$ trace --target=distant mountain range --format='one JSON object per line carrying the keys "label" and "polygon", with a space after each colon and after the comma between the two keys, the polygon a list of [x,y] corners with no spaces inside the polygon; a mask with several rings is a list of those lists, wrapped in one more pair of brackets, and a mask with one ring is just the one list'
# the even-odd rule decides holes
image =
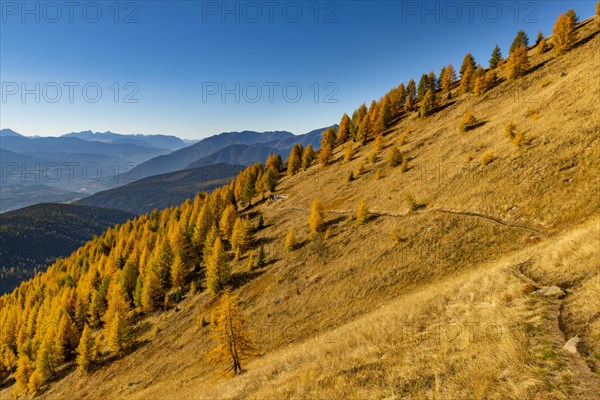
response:
{"label": "distant mountain range", "polygon": [[[166,202],[155,201],[145,207],[142,199],[124,199],[127,193],[143,193],[142,185],[163,182],[161,177],[118,191],[109,190],[150,177],[185,170],[193,170],[217,164],[236,165],[250,165],[257,162],[264,162],[269,154],[278,153],[285,157],[296,143],[318,147],[324,127],[301,135],[296,135],[287,131],[257,132],[253,131],[227,132],[206,138],[196,143],[165,135],[126,135],[110,132],[97,132],[87,131],[70,133],[57,137],[24,136],[10,129],[0,130],[0,154],[2,165],[2,185],[0,189],[0,213],[43,202],[76,201],[102,191],[107,192],[93,199],[89,204],[101,205],[137,212],[178,204],[181,197],[168,195],[167,187],[161,196]],[[203,190],[210,186],[197,178],[202,172],[187,172],[178,193],[186,193],[181,201],[196,194],[189,189],[195,185]],[[114,201],[107,198],[111,195],[117,196]],[[146,198],[154,198],[150,190]]]}
{"label": "distant mountain range", "polygon": [[216,164],[192,169],[188,169],[150,177],[115,188],[97,193],[89,197],[79,200],[76,204],[87,205],[124,210],[139,215],[150,212],[154,209],[162,209],[181,204],[187,199],[193,199],[198,192],[204,191],[208,192],[217,187],[224,185],[246,167],[240,165]]}
{"label": "distant mountain range", "polygon": [[123,211],[69,204],[40,204],[10,212],[0,214],[0,294],[11,291],[21,281],[32,277],[34,272],[42,271],[57,258],[66,256],[92,238],[94,234],[99,234],[111,226],[125,221],[135,216]]}

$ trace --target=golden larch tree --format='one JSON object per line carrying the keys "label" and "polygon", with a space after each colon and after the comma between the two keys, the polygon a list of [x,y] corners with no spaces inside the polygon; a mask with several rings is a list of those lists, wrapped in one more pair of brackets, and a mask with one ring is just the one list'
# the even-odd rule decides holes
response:
{"label": "golden larch tree", "polygon": [[238,303],[238,298],[230,293],[229,291],[225,291],[222,295],[220,300],[211,317],[211,336],[217,343],[216,347],[209,351],[206,355],[207,361],[212,364],[218,365],[227,364],[223,372],[238,376],[242,371],[242,362],[251,357],[257,355],[257,349],[253,341],[253,331],[249,330],[247,320],[241,312]]}

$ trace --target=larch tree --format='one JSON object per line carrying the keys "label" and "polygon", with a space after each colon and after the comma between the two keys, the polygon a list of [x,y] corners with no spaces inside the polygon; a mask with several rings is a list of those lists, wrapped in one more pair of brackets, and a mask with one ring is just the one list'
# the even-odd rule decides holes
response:
{"label": "larch tree", "polygon": [[232,233],[235,222],[238,217],[238,213],[236,208],[233,204],[229,204],[222,213],[219,225],[220,231],[225,239],[228,239]]}
{"label": "larch tree", "polygon": [[461,75],[460,86],[460,91],[464,94],[472,92],[474,76],[475,72],[474,68],[471,64],[467,64],[464,70]]}
{"label": "larch tree", "polygon": [[229,291],[225,291],[222,295],[218,305],[213,312],[210,320],[214,322],[211,326],[211,336],[217,342],[216,346],[206,354],[207,361],[214,365],[219,365],[226,364],[227,366],[223,372],[238,376],[242,371],[242,362],[258,353],[252,338],[254,333],[248,329],[248,323],[239,308],[237,296],[232,295]]}
{"label": "larch tree", "polygon": [[173,288],[181,288],[185,286],[189,272],[188,268],[182,256],[178,252],[175,257],[172,264],[170,272],[171,278],[171,284]]}
{"label": "larch tree", "polygon": [[207,260],[206,273],[206,282],[208,290],[215,295],[220,292],[228,282],[230,278],[230,267],[227,261],[226,254],[221,240],[218,236],[215,241],[210,255]]}
{"label": "larch tree", "polygon": [[75,348],[77,344],[79,339],[78,335],[79,335],[78,331],[68,313],[64,312],[61,318],[58,326],[58,330],[56,339],[58,348],[62,359],[68,359],[71,353]]}
{"label": "larch tree", "polygon": [[89,372],[91,365],[94,360],[93,353],[93,349],[94,341],[91,330],[88,324],[85,324],[77,349],[77,362],[78,370],[83,373]]}
{"label": "larch tree", "polygon": [[495,69],[498,65],[502,60],[502,55],[500,47],[496,45],[492,53],[489,63],[490,68]]}
{"label": "larch tree", "polygon": [[515,79],[525,74],[529,68],[529,60],[526,47],[524,46],[518,46],[515,50],[511,52],[505,66],[505,71],[506,75],[509,80]]}
{"label": "larch tree", "polygon": [[302,159],[302,167],[304,170],[308,169],[314,160],[315,158],[315,152],[311,144],[308,144],[304,150],[303,152]]}
{"label": "larch tree", "polygon": [[270,192],[274,192],[276,188],[278,182],[279,174],[275,167],[271,166],[269,167],[268,167],[263,175],[263,183],[264,189]]}
{"label": "larch tree", "polygon": [[362,145],[366,144],[366,143],[369,138],[371,134],[372,129],[371,125],[371,119],[367,117],[365,117],[361,122],[358,131],[358,140],[361,144]]}
{"label": "larch tree", "polygon": [[323,215],[324,211],[324,208],[320,200],[316,199],[311,203],[311,212],[309,218],[309,226],[312,234],[315,235],[322,231],[324,227],[324,219]]}
{"label": "larch tree", "polygon": [[467,70],[469,67],[472,73],[475,70],[476,66],[475,60],[471,53],[467,53],[463,59],[462,65],[461,66],[459,70],[460,79],[462,80],[466,70]]}
{"label": "larch tree", "polygon": [[345,150],[344,161],[348,162],[351,161],[354,155],[353,144],[351,143],[347,143]]}
{"label": "larch tree", "polygon": [[246,218],[238,217],[235,222],[231,237],[230,243],[232,248],[236,254],[236,258],[239,258],[249,247],[253,240],[253,230],[251,222]]}
{"label": "larch tree", "polygon": [[440,76],[440,85],[443,93],[450,99],[450,92],[453,85],[457,78],[456,75],[456,71],[451,63],[444,67]]}
{"label": "larch tree", "polygon": [[426,74],[422,74],[420,79],[419,82],[417,90],[417,99],[419,100],[423,99],[423,98],[427,92],[429,87],[429,80],[427,75]]}
{"label": "larch tree", "polygon": [[563,14],[560,14],[553,27],[552,41],[552,45],[556,54],[562,54],[571,48],[575,42],[576,38],[575,31],[575,18],[567,13]]}
{"label": "larch tree", "polygon": [[339,127],[337,133],[337,137],[336,139],[337,145],[341,145],[349,139],[351,134],[350,129],[351,121],[349,117],[345,112],[340,122]]}
{"label": "larch tree", "polygon": [[281,171],[283,167],[283,163],[280,155],[278,154],[273,154],[269,155],[265,164],[265,170],[266,170],[272,167],[277,172]]}
{"label": "larch tree", "polygon": [[130,347],[132,339],[131,336],[131,328],[129,318],[118,311],[113,317],[110,323],[107,327],[106,337],[108,346],[113,354],[122,354],[126,349]]}
{"label": "larch tree", "polygon": [[421,118],[431,115],[435,109],[437,105],[437,101],[434,89],[430,87],[427,92],[421,101],[420,106],[420,114]]}
{"label": "larch tree", "polygon": [[416,98],[416,84],[414,80],[415,79],[410,79],[408,83],[407,84],[406,91],[407,89],[407,97],[410,97],[413,104]]}
{"label": "larch tree", "polygon": [[293,146],[286,163],[287,165],[287,172],[288,176],[295,175],[301,169],[302,163],[302,158],[303,148],[299,143]]}

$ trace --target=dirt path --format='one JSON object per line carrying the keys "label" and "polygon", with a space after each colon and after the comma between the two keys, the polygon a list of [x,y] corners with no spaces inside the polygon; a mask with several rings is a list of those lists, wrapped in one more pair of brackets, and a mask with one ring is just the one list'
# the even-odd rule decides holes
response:
{"label": "dirt path", "polygon": [[[569,338],[563,329],[560,322],[562,319],[562,311],[566,296],[561,299],[557,298],[548,298],[548,307],[547,307],[551,322],[548,328],[550,339],[558,354],[562,354],[567,361],[570,369],[574,373],[575,389],[576,391],[574,399],[589,400],[596,400],[600,399],[600,379],[589,367],[585,359],[579,352],[573,353],[563,350],[563,347]],[[514,268],[515,275],[524,281],[538,287],[544,286],[532,279],[522,271],[526,263],[522,263]]]}
{"label": "dirt path", "polygon": [[[541,237],[546,237],[546,234],[538,230],[520,224],[510,223],[493,216],[484,214],[476,211],[464,210],[456,210],[432,208],[430,209],[424,209],[413,211],[413,213],[422,213],[433,212],[479,218],[484,219],[499,224],[503,226],[526,231]],[[410,212],[398,213],[387,211],[370,210],[370,214],[377,216],[400,218],[404,217],[410,214]],[[355,213],[355,210],[326,210],[324,214],[349,215]],[[294,210],[309,213],[309,209],[298,207],[282,207],[283,210]]]}

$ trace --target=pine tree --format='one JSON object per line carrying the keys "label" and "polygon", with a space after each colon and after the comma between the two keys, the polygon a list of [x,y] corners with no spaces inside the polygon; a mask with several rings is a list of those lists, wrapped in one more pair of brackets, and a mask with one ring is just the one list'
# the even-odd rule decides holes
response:
{"label": "pine tree", "polygon": [[207,260],[206,273],[206,282],[208,290],[215,295],[220,292],[228,282],[230,277],[230,268],[226,258],[226,255],[220,238],[217,237],[215,241],[210,255]]}
{"label": "pine tree", "polygon": [[248,358],[257,354],[256,348],[252,340],[253,331],[248,330],[246,320],[239,309],[237,296],[232,295],[229,291],[225,291],[222,296],[211,318],[214,322],[211,326],[211,336],[217,342],[217,346],[207,353],[207,359],[209,363],[217,365],[227,363],[228,367],[225,368],[225,372],[235,375],[242,373],[242,362]]}
{"label": "pine tree", "polygon": [[527,35],[524,30],[519,30],[509,49],[509,53],[511,53],[515,51],[518,47],[525,47],[526,50],[529,45],[529,39]]}
{"label": "pine tree", "polygon": [[83,373],[89,372],[91,365],[93,361],[93,348],[94,342],[91,330],[87,324],[85,324],[77,349],[77,360],[78,370]]}
{"label": "pine tree", "polygon": [[429,88],[429,80],[426,74],[422,74],[421,78],[420,78],[417,90],[417,99],[419,100],[423,99]]}
{"label": "pine tree", "polygon": [[490,68],[495,69],[498,65],[502,60],[502,56],[500,48],[497,44],[492,53],[489,63]]}
{"label": "pine tree", "polygon": [[359,204],[356,213],[356,221],[358,224],[362,224],[366,223],[369,218],[369,211],[365,200],[362,200]]}
{"label": "pine tree", "polygon": [[576,37],[575,34],[576,17],[574,17],[574,13],[569,15],[568,11],[566,14],[560,14],[553,27],[552,44],[555,52],[558,56],[571,48],[575,42]]}
{"label": "pine tree", "polygon": [[351,121],[349,117],[345,112],[341,120],[338,128],[336,142],[337,140],[337,145],[340,145],[345,142],[350,138],[351,133],[350,131]]}
{"label": "pine tree", "polygon": [[126,315],[121,314],[121,312],[117,312],[113,317],[108,326],[106,334],[107,342],[109,348],[113,354],[122,354],[131,344],[131,330],[130,323]]}
{"label": "pine tree", "polygon": [[311,144],[308,144],[306,148],[304,149],[302,157],[302,166],[304,170],[308,169],[312,163],[315,158],[315,153]]}
{"label": "pine tree", "polygon": [[293,228],[290,228],[287,233],[284,245],[285,245],[285,249],[289,252],[294,250],[296,246],[296,242],[295,233]]}
{"label": "pine tree", "polygon": [[311,213],[309,219],[309,226],[312,234],[317,234],[322,231],[324,226],[323,211],[323,204],[317,199],[312,202],[311,209]]}
{"label": "pine tree", "polygon": [[421,118],[431,115],[437,106],[437,102],[435,93],[433,88],[430,88],[425,95],[422,100],[420,106],[420,114]]}

